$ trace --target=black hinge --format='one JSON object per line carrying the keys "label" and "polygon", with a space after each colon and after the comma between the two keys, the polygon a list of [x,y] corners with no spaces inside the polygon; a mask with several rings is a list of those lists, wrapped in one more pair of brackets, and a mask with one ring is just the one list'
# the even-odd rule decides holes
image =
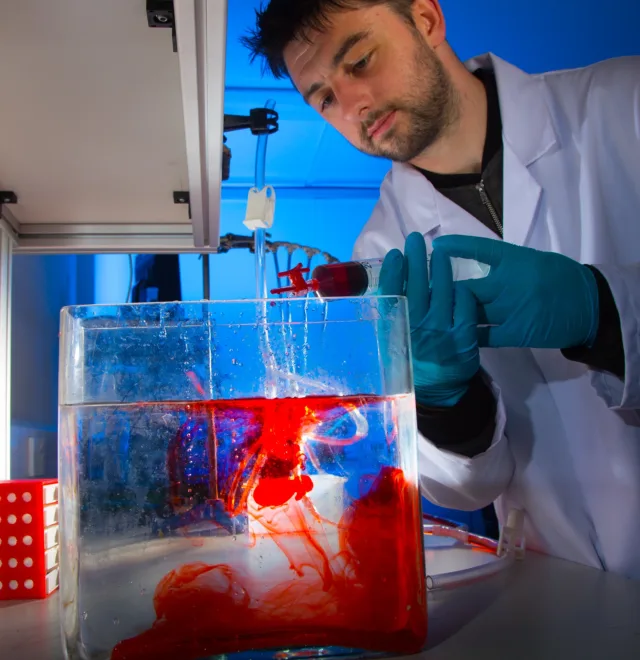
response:
{"label": "black hinge", "polygon": [[172,34],[173,52],[177,52],[177,38],[175,24],[174,4],[172,0],[147,0],[146,5],[146,10],[148,25],[152,28],[171,28]]}
{"label": "black hinge", "polygon": [[17,204],[18,200],[17,195],[12,191],[0,191],[0,204]]}
{"label": "black hinge", "polygon": [[189,191],[173,191],[173,199],[175,204],[188,204],[188,213],[189,219],[191,219],[191,215],[190,196]]}

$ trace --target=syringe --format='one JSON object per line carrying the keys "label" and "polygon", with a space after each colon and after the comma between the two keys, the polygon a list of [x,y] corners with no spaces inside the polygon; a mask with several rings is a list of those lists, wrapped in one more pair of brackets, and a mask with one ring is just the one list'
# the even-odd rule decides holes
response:
{"label": "syringe", "polygon": [[[303,295],[311,291],[316,292],[318,296],[324,298],[374,295],[378,293],[379,278],[384,258],[317,265],[314,269],[309,280],[305,280],[303,275],[309,272],[309,268],[303,268],[301,263],[289,271],[277,274],[281,277],[288,277],[291,282],[290,286],[272,289],[271,294],[290,293],[294,295]],[[490,266],[470,259],[453,257],[451,261],[454,281],[459,281],[484,278],[489,274]],[[428,263],[431,255],[427,255]]]}

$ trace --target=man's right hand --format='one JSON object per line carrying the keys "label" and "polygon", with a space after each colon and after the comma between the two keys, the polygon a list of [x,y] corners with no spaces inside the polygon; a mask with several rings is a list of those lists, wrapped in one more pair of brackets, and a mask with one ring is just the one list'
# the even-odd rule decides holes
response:
{"label": "man's right hand", "polygon": [[450,407],[455,405],[467,391],[471,380],[479,370],[480,366],[477,332],[477,316],[476,301],[468,289],[454,284],[450,258],[444,252],[436,250],[432,253],[429,273],[425,240],[421,234],[413,233],[406,238],[404,257],[397,248],[389,252],[385,258],[380,275],[379,295],[406,295],[408,300],[415,390],[418,403],[430,407]]}

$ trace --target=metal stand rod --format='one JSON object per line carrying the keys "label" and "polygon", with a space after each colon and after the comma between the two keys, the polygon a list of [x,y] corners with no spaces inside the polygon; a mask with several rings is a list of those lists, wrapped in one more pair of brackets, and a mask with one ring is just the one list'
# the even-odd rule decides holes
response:
{"label": "metal stand rod", "polygon": [[[256,275],[256,299],[267,299],[267,283],[265,257],[266,257],[266,237],[264,228],[257,228],[254,233],[254,244]],[[265,187],[266,153],[269,134],[263,134],[258,137],[258,141],[256,151],[255,174],[255,186],[259,192]],[[264,107],[267,111],[275,109],[275,101],[271,100],[267,100]]]}
{"label": "metal stand rod", "polygon": [[10,463],[11,445],[11,308],[12,274],[13,239],[5,227],[0,224],[0,481],[10,479],[11,475]]}
{"label": "metal stand rod", "polygon": [[210,299],[210,273],[209,254],[202,254],[203,266],[203,297],[206,301]]}

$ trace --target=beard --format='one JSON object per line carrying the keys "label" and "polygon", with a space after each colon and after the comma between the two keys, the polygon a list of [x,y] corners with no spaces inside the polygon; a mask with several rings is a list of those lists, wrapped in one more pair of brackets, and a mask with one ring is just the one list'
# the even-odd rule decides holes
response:
{"label": "beard", "polygon": [[[416,51],[414,58],[414,71],[408,87],[411,91],[402,99],[388,103],[383,109],[370,113],[361,128],[361,150],[368,154],[400,162],[411,161],[431,146],[457,118],[458,108],[456,92],[444,67],[437,57],[422,40],[420,36],[415,35]],[[394,123],[380,139],[374,140],[368,134],[368,130],[377,120],[394,110],[396,114]]]}

